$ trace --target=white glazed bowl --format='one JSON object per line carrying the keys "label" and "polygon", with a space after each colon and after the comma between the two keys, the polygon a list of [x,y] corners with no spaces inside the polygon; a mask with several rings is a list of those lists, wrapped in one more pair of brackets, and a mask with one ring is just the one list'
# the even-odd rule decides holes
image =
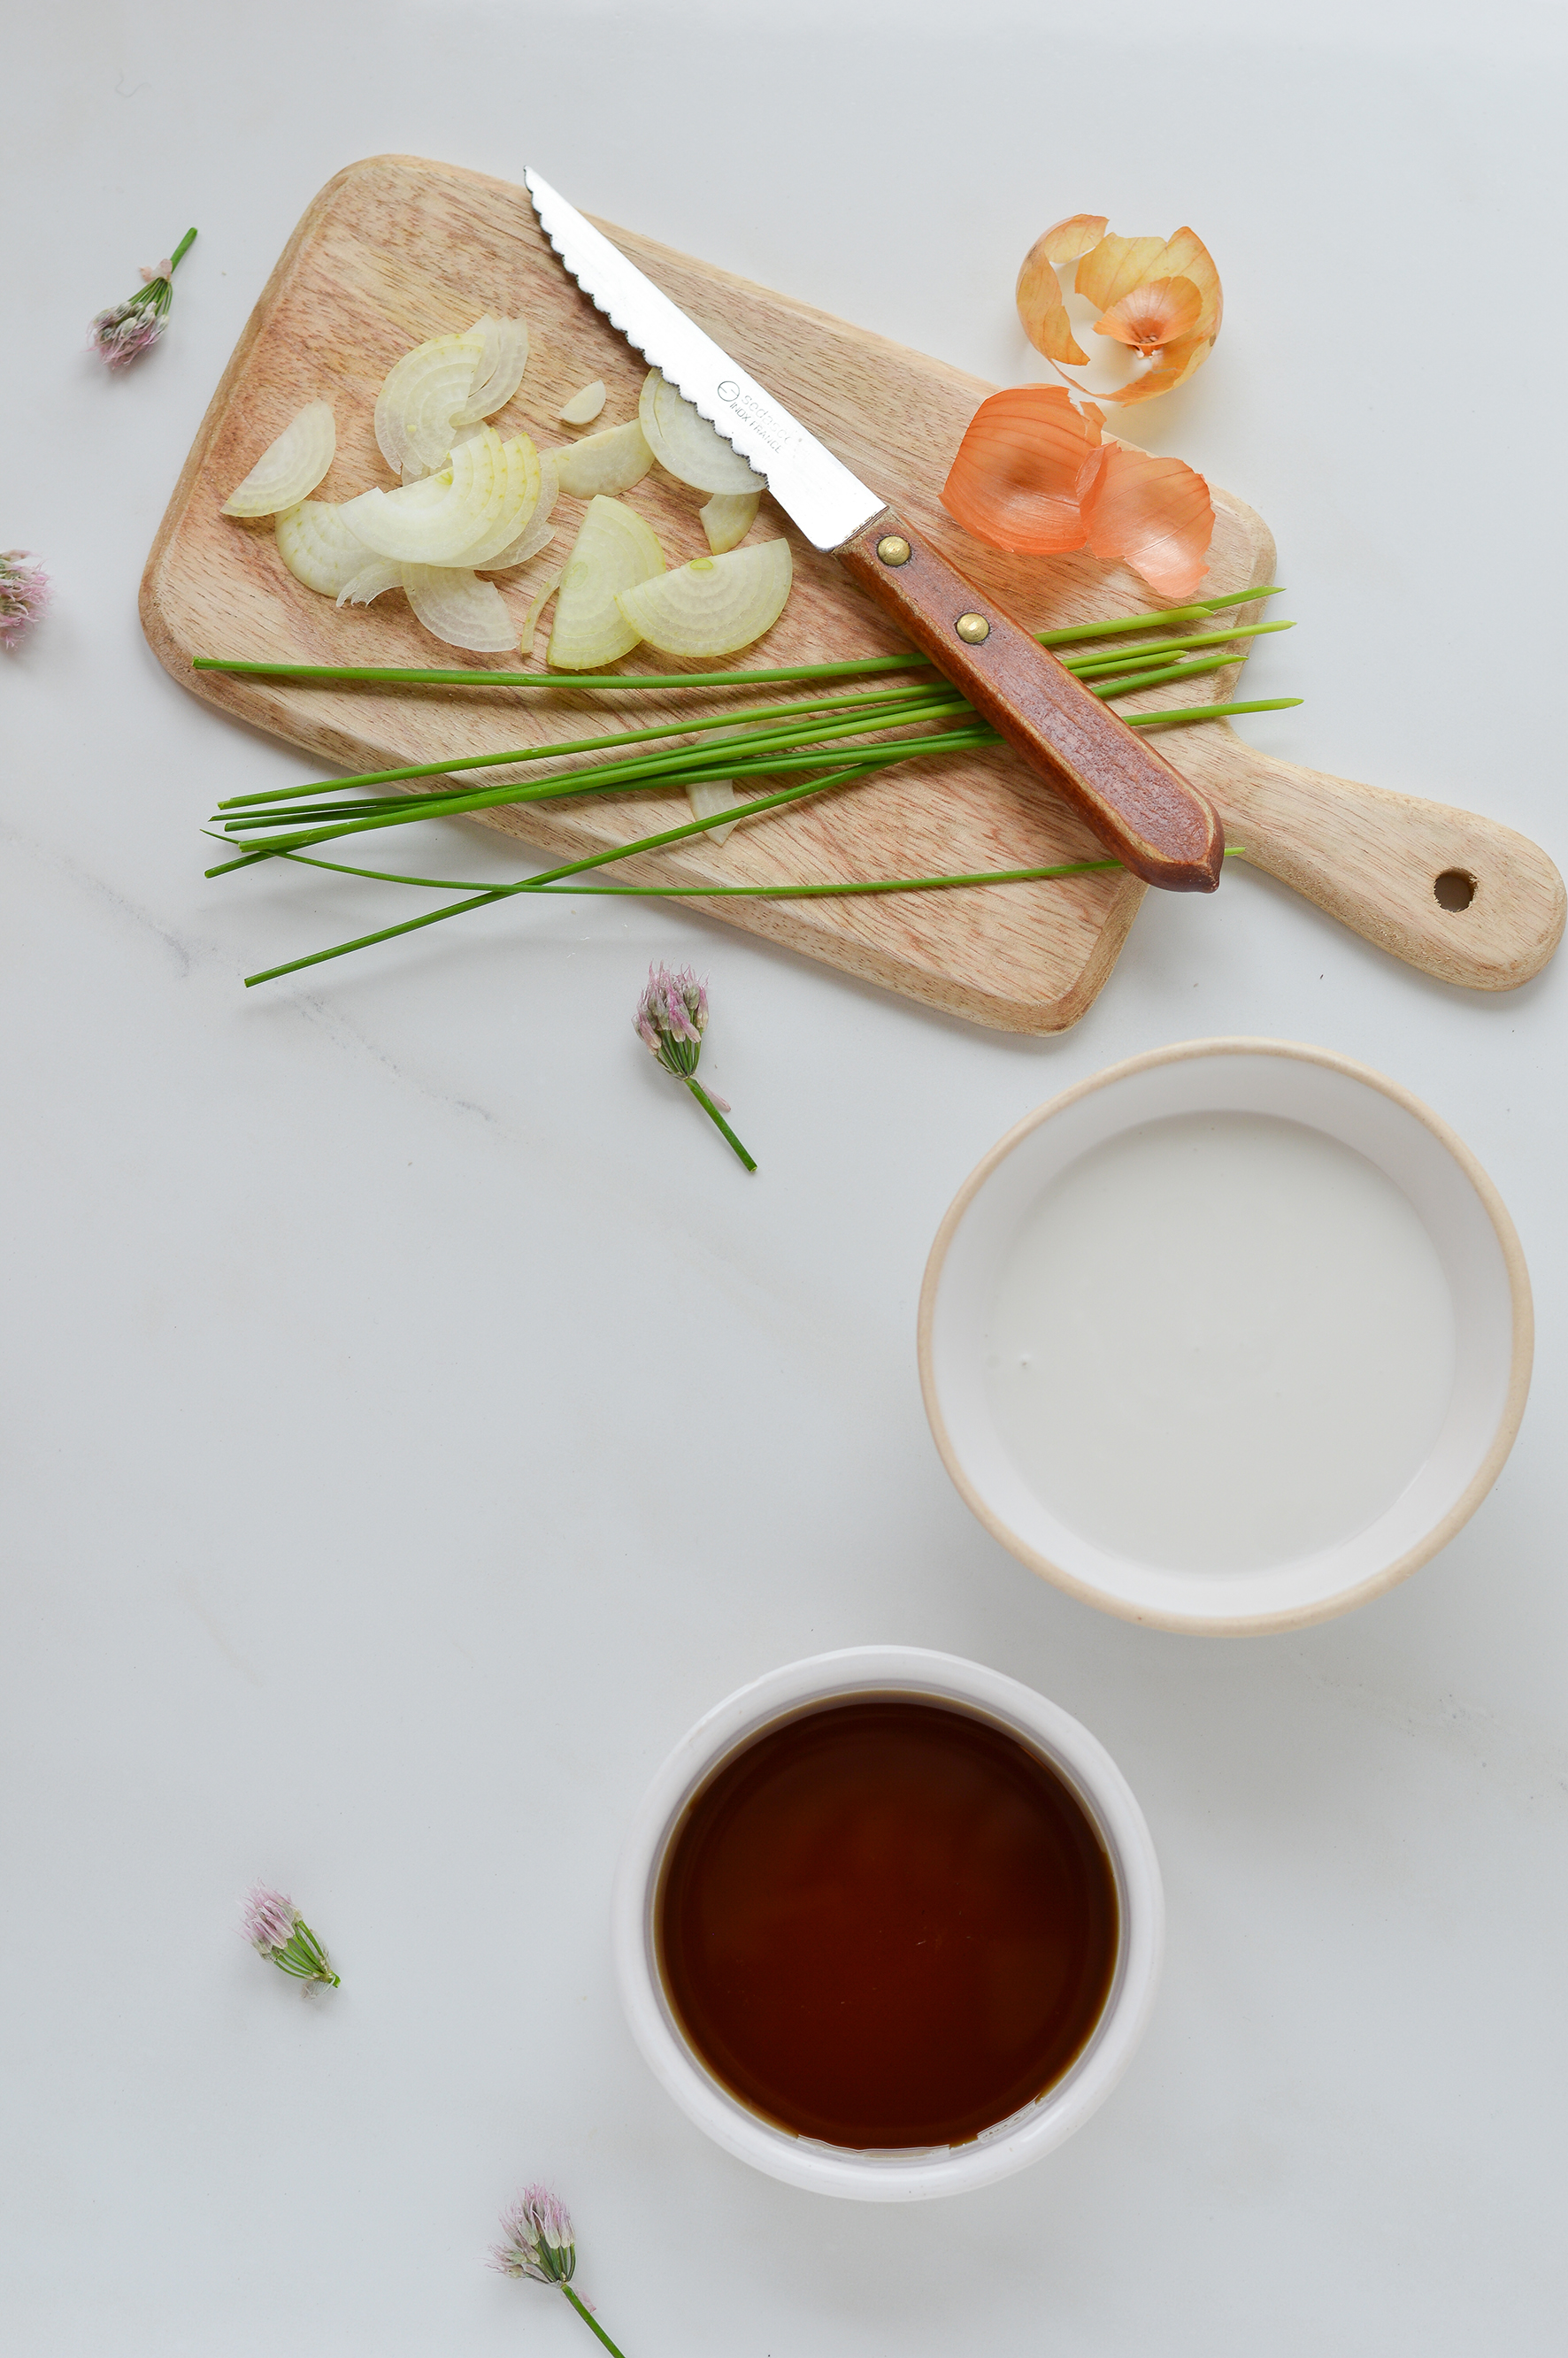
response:
{"label": "white glazed bowl", "polygon": [[[927,1412],[939,1450],[960,1493],[984,1525],[1022,1561],[1070,1593],[1125,1618],[1177,1630],[1245,1634],[1303,1626],[1344,1612],[1389,1589],[1447,1543],[1496,1481],[1519,1425],[1530,1379],[1533,1333],[1530,1282],[1517,1235],[1497,1190],[1459,1137],[1420,1100],[1376,1071],[1323,1049],[1243,1037],[1184,1043],[1129,1059],[1071,1088],[1025,1118],[991,1150],[961,1188],[938,1231],[927,1265],[919,1314],[919,1362]],[[1023,1481],[995,1427],[984,1379],[986,1321],[999,1267],[1042,1191],[1074,1161],[1121,1131],[1169,1117],[1213,1110],[1269,1114],[1316,1129],[1357,1150],[1395,1182],[1413,1206],[1433,1244],[1451,1293],[1455,1326],[1455,1381],[1446,1418],[1427,1457],[1405,1489],[1367,1527],[1312,1553],[1258,1571],[1194,1572],[1115,1555],[1070,1528]]]}
{"label": "white glazed bowl", "polygon": [[[973,2189],[1014,2173],[1059,2144],[1105,2099],[1130,2061],[1152,2010],[1163,1945],[1163,1897],[1158,1865],[1144,1819],[1128,1785],[1105,1750],[1078,1722],[1032,1690],[1000,1673],[942,1652],[896,1646],[846,1649],[785,1666],[738,1691],[706,1714],[665,1761],[636,1814],[621,1856],[612,1901],[612,1946],[622,2003],[633,2035],[655,2077],[688,2116],[726,2150],[777,2179],[811,2190],[864,2201],[922,2200]],[[1112,1861],[1121,1932],[1109,1996],[1084,2050],[1058,2082],[1021,2112],[961,2146],[878,2152],[843,2148],[788,2133],[746,2107],[711,2074],[685,2038],[664,1988],[655,1952],[654,1910],[664,1856],[689,1802],[719,1765],[765,1729],[825,1702],[881,1693],[927,1696],[965,1708],[1016,1735],[1066,1779],[1092,1816]]]}

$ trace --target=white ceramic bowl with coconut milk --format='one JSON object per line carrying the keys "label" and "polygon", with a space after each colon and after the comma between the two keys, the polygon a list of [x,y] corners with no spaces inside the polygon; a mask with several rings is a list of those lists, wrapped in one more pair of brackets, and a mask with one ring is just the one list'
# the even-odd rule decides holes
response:
{"label": "white ceramic bowl with coconut milk", "polygon": [[933,1245],[921,1301],[918,1351],[927,1412],[947,1469],[976,1515],[1015,1555],[1065,1589],[1123,1617],[1181,1630],[1245,1633],[1303,1626],[1366,1602],[1416,1569],[1459,1531],[1498,1476],[1522,1416],[1533,1350],[1530,1282],[1516,1232],[1495,1187],[1449,1125],[1392,1080],[1330,1051],[1262,1039],[1184,1043],[1128,1060],[1078,1085],[1025,1118],[988,1154],[959,1192]]}

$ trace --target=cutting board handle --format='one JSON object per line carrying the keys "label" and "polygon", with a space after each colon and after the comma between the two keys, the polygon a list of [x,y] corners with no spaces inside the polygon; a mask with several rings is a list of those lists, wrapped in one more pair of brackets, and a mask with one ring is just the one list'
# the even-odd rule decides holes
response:
{"label": "cutting board handle", "polygon": [[1564,882],[1544,850],[1512,828],[1474,813],[1295,766],[1255,751],[1227,727],[1194,732],[1208,741],[1189,770],[1194,783],[1213,797],[1226,822],[1227,844],[1241,846],[1250,860],[1370,941],[1444,981],[1495,991],[1515,988],[1541,970],[1565,930]]}

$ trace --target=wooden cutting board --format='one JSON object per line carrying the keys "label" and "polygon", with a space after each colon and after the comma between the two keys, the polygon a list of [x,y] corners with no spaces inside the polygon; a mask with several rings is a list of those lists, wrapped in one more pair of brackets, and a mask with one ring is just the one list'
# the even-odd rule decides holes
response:
{"label": "wooden cutting board", "polygon": [[[609,394],[594,431],[633,416],[646,364],[579,292],[543,238],[524,190],[449,166],[389,156],[350,166],[314,200],[278,262],[214,395],[147,562],[142,590],[143,626],[169,673],[211,704],[352,772],[467,755],[683,716],[697,698],[677,687],[681,667],[640,646],[622,668],[668,671],[672,691],[622,699],[561,686],[544,690],[317,687],[191,672],[196,654],[305,662],[517,668],[519,659],[445,650],[416,624],[400,593],[341,612],[287,574],[269,525],[222,517],[221,502],[301,406],[325,396],[338,417],[337,457],[317,496],[340,501],[390,479],[373,439],[374,394],[394,361],[418,341],[467,327],[484,309],[526,319],[531,357],[518,396],[493,422],[548,447],[573,439],[556,415],[570,393],[599,376]],[[615,242],[873,488],[896,505],[979,586],[1035,630],[1146,609],[1155,601],[1136,575],[1089,558],[1014,559],[976,544],[946,516],[936,497],[966,425],[991,387],[941,363],[603,223]],[[921,895],[792,903],[697,903],[730,922],[918,1000],[1002,1030],[1049,1033],[1077,1021],[1105,982],[1146,888],[1121,871],[1064,882]],[[624,864],[626,881],[711,884],[969,871],[1097,858],[1102,849],[1080,819],[1011,753],[1002,751],[901,768],[732,834]],[[1336,848],[1366,817],[1397,826],[1407,800],[1267,762],[1218,723],[1162,733],[1162,747],[1216,799],[1242,810],[1249,852],[1374,938],[1449,979],[1506,987],[1542,962],[1562,929],[1562,884],[1536,848],[1477,819],[1465,840],[1466,870],[1535,855],[1527,919],[1490,936],[1511,887],[1476,891],[1454,954],[1429,942],[1432,860],[1450,868],[1449,812],[1422,849],[1411,920],[1367,888],[1368,846],[1342,875]],[[766,501],[753,535],[788,533],[797,583],[781,622],[738,663],[777,665],[895,651],[897,635],[842,575]],[[547,852],[579,856],[689,817],[681,793],[596,797],[485,813],[484,820]],[[1257,514],[1218,489],[1207,591],[1249,588],[1271,579],[1274,544]],[[652,522],[672,566],[706,552],[699,498],[656,470],[627,497]],[[555,546],[500,584],[521,624],[532,582],[564,560],[582,510],[563,496]],[[1123,709],[1228,698],[1238,674],[1128,700]],[[776,698],[737,691],[734,707]],[[405,897],[389,887],[392,922]]]}

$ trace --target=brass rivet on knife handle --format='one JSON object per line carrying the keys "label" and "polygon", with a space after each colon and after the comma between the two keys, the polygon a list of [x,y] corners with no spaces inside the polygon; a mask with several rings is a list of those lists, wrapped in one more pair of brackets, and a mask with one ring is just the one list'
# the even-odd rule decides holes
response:
{"label": "brass rivet on knife handle", "polygon": [[909,561],[912,553],[908,541],[900,535],[892,535],[881,537],[877,546],[877,555],[883,564],[892,567],[901,567]]}
{"label": "brass rivet on knife handle", "polygon": [[[1108,849],[1144,882],[1168,890],[1209,892],[1217,885],[1224,851],[1223,829],[1213,808],[1162,755],[989,600],[978,600],[974,588],[889,509],[883,509],[834,551],[846,570],[1010,744],[1079,810]],[[882,553],[892,540],[908,549],[895,563]]]}

